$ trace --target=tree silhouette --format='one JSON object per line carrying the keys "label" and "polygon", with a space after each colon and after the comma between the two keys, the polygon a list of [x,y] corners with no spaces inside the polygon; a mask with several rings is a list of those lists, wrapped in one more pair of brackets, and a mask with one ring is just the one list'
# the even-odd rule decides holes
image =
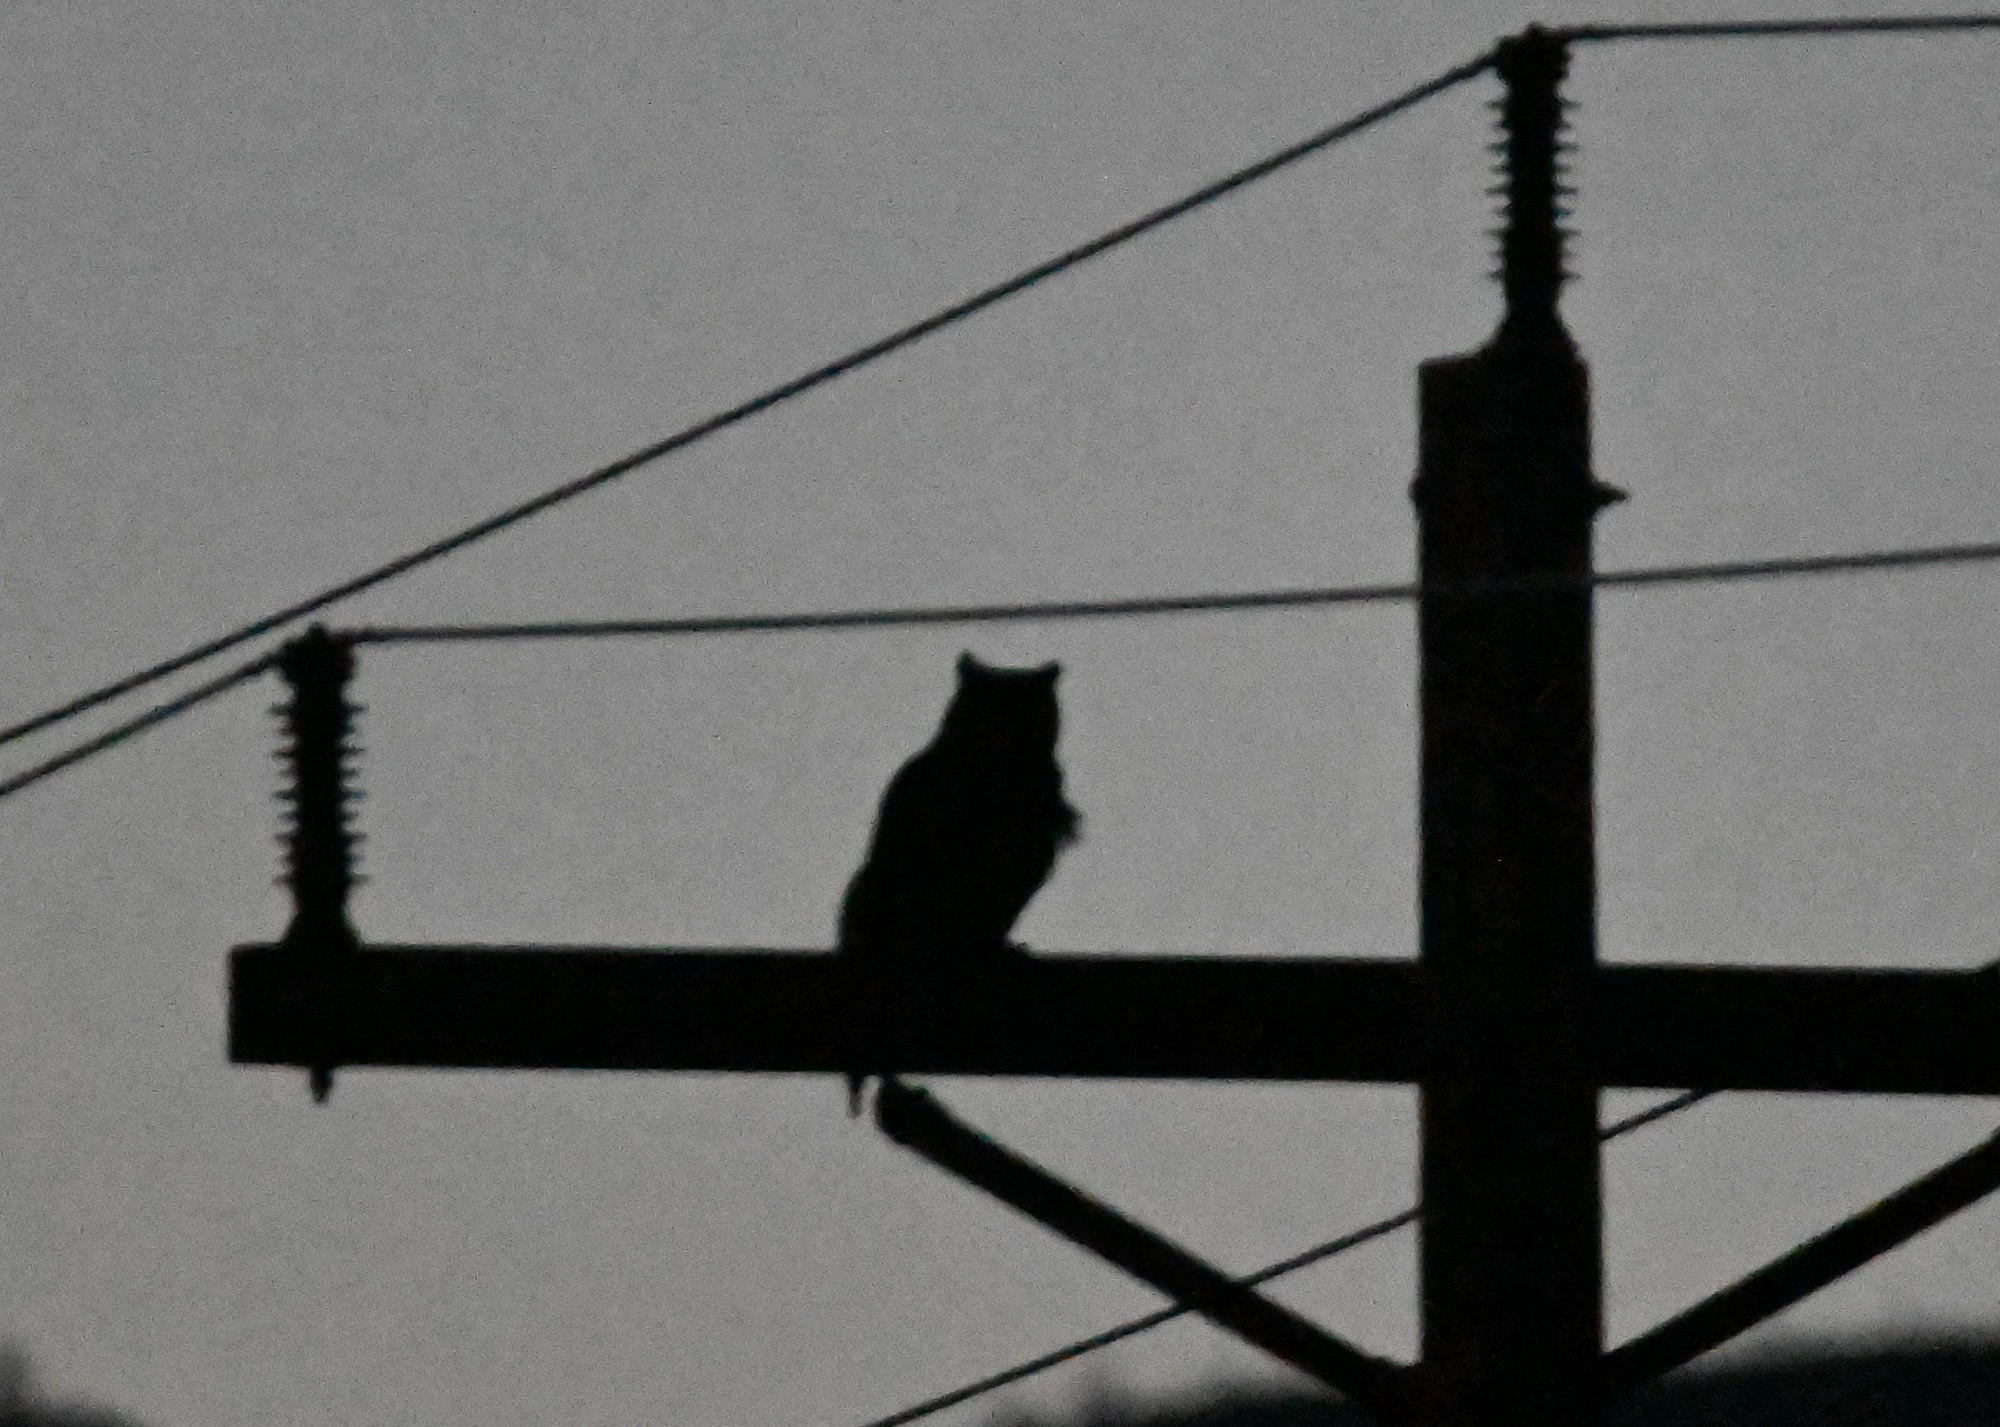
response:
{"label": "tree silhouette", "polygon": [[0,1342],[0,1427],[140,1427],[134,1419],[111,1410],[73,1403],[59,1404],[42,1400],[37,1392],[30,1353],[24,1343],[11,1339]]}
{"label": "tree silhouette", "polygon": [[[1696,1423],[1741,1427],[1989,1427],[2000,1422],[2000,1340],[1983,1338],[1958,1341],[1899,1342],[1857,1347],[1797,1349],[1716,1368],[1682,1370],[1641,1391],[1606,1414],[1604,1427],[1696,1427]],[[1329,1397],[1299,1393],[1247,1391],[1217,1394],[1181,1404],[1095,1403],[1082,1415],[1047,1418],[1011,1412],[993,1419],[1007,1427],[1365,1427],[1371,1420]]]}

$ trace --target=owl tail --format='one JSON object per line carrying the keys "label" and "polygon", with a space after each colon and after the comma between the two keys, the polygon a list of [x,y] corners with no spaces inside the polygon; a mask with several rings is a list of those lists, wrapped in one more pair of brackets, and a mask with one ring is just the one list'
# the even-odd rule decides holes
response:
{"label": "owl tail", "polygon": [[846,1077],[848,1092],[850,1118],[859,1118],[861,1111],[865,1084],[868,1076],[855,1072],[849,1072]]}

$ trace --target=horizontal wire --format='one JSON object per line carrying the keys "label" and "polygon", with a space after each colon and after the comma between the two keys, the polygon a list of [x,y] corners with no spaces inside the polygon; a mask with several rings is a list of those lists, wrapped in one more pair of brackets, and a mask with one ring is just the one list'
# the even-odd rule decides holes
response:
{"label": "horizontal wire", "polygon": [[1441,74],[1147,214],[1062,253],[958,303],[638,451],[356,577],[0,731],[0,746],[22,738],[434,561],[899,350],[1082,263],[1351,136],[1484,72],[1491,64],[1490,53]]}
{"label": "horizontal wire", "polygon": [[[1060,602],[1034,602],[658,619],[424,626],[366,626],[341,631],[355,644],[400,644],[766,633],[932,625],[1050,621],[1208,613],[1418,600],[1425,592],[1418,584],[1400,583]],[[1589,587],[1612,588],[1741,581],[2000,560],[2000,541],[1904,549],[1653,567],[1596,573],[1583,581],[1562,577],[1471,582],[1430,591],[1432,598]]]}
{"label": "horizontal wire", "polygon": [[[337,632],[352,644],[396,644],[773,632],[1202,613],[1413,600],[1422,594],[1419,585],[1375,585],[1095,601],[708,617],[686,619],[494,625],[365,627]],[[1984,542],[1909,549],[1705,564],[1688,564],[1596,573],[1587,582],[1590,586],[1633,587],[1719,582],[2000,560],[2000,543]],[[0,800],[215,697],[269,667],[276,655],[268,655],[0,783]],[[1433,598],[1582,587],[1585,582],[1554,578],[1469,583],[1431,592]]]}
{"label": "horizontal wire", "polygon": [[1707,583],[1951,564],[1985,563],[2000,559],[2000,542],[1988,541],[1797,557],[1778,557],[1755,560],[1662,566],[1596,574],[1591,583],[1601,586],[1638,586],[1679,583]]}
{"label": "horizontal wire", "polygon": [[0,782],[0,799],[4,799],[60,771],[121,744],[143,732],[192,709],[265,672],[276,663],[277,655],[268,654],[237,668],[174,699],[158,705],[100,735]]}
{"label": "horizontal wire", "polygon": [[1983,30],[2000,28],[2000,14],[1972,14],[1901,17],[1862,17],[1790,20],[1612,24],[1554,27],[1548,32],[1553,38],[1576,42],[1593,42],[1654,39],[1729,39]]}
{"label": "horizontal wire", "polygon": [[432,643],[644,636],[669,636],[851,629],[925,625],[1103,618],[1323,605],[1410,599],[1416,587],[1397,584],[1275,591],[1139,597],[1091,601],[1015,603],[640,620],[559,622],[452,626],[367,626],[341,631],[356,644]]}

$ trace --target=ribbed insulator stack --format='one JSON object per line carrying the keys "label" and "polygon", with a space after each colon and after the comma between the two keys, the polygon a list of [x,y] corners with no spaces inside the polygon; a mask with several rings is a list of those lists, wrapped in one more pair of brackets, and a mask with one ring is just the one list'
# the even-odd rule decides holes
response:
{"label": "ribbed insulator stack", "polygon": [[1505,86],[1505,95],[1495,104],[1503,137],[1491,147],[1499,155],[1498,184],[1491,192],[1503,199],[1497,271],[1505,296],[1508,326],[1558,324],[1557,307],[1562,283],[1573,275],[1565,267],[1564,201],[1573,191],[1563,182],[1568,145],[1562,136],[1569,103],[1558,92],[1568,64],[1567,43],[1537,26],[1501,43],[1494,64]]}
{"label": "ribbed insulator stack", "polygon": [[[317,625],[281,650],[277,667],[290,688],[290,702],[274,707],[286,734],[277,756],[290,775],[278,799],[289,807],[284,832],[284,883],[293,895],[294,913],[282,942],[305,955],[324,958],[358,946],[347,912],[348,896],[360,879],[355,872],[356,849],[363,836],[352,828],[352,804],[363,795],[353,786],[352,760],[360,751],[351,740],[359,708],[346,700],[346,689],[356,667],[351,646]],[[322,1103],[330,1093],[333,1067],[330,1061],[309,1066],[312,1094]],[[321,1022],[328,1020],[325,1006],[307,1008]]]}
{"label": "ribbed insulator stack", "polygon": [[344,697],[355,667],[351,647],[318,625],[282,649],[277,666],[292,691],[289,703],[275,708],[285,727],[286,738],[277,755],[289,773],[288,785],[278,796],[290,809],[284,835],[284,880],[294,899],[294,920],[286,939],[308,934],[354,940],[346,912],[348,896],[358,880],[354,871],[356,849],[363,836],[352,828],[351,804],[361,796],[352,783],[351,759],[360,751],[351,741],[355,715],[361,711]]}

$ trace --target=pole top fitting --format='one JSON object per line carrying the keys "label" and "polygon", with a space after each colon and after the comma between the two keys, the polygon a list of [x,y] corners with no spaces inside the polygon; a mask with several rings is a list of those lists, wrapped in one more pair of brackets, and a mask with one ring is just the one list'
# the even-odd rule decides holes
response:
{"label": "pole top fitting", "polygon": [[1505,300],[1503,334],[1566,338],[1557,309],[1562,285],[1571,275],[1565,268],[1565,177],[1564,102],[1559,92],[1568,64],[1568,39],[1536,25],[1501,41],[1494,54],[1494,67],[1506,89],[1497,105],[1502,138],[1494,147],[1500,157],[1498,193],[1503,199],[1498,272]]}

